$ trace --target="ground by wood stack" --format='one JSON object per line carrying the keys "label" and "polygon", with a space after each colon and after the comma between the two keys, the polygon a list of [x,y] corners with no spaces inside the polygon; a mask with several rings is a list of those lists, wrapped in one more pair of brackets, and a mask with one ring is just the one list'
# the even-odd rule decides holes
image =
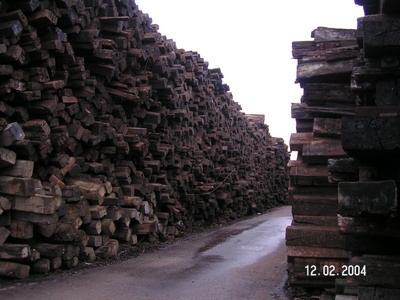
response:
{"label": "ground by wood stack", "polygon": [[54,1],[1,1],[0,10],[0,173],[0,275],[21,278],[33,273],[44,273],[57,268],[72,268],[81,261],[116,255],[120,242],[132,245],[145,238],[149,241],[173,237],[191,228],[234,219],[286,203],[288,179],[286,168],[289,154],[282,139],[271,137],[262,115],[245,115],[224,82],[221,70],[208,68],[208,63],[196,52],[178,49],[173,41],[160,34],[148,15],[140,11],[133,1],[58,0]]}

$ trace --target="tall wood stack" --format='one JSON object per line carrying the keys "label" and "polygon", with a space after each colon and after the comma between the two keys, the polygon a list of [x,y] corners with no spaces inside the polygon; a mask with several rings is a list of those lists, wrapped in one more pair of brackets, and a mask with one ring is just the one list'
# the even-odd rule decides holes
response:
{"label": "tall wood stack", "polygon": [[219,69],[210,69],[199,53],[177,49],[175,43],[158,32],[157,25],[130,0],[83,0],[27,1],[0,1],[0,271],[1,276],[23,278],[32,273],[45,273],[52,269],[74,267],[79,261],[115,255],[121,242],[133,245],[144,238],[150,241],[178,235],[190,228],[239,218],[253,212],[286,203],[288,180],[287,168],[288,154],[282,139],[271,138],[263,116],[243,114],[239,104],[234,101]]}
{"label": "tall wood stack", "polygon": [[352,299],[400,299],[399,255],[400,249],[398,194],[397,187],[400,181],[399,173],[400,135],[399,117],[400,97],[399,83],[400,77],[399,51],[400,47],[400,34],[398,30],[400,22],[400,2],[391,0],[362,1],[356,0],[356,4],[363,5],[366,16],[358,19],[357,39],[362,53],[362,61],[352,70],[352,90],[357,96],[357,104],[354,116],[342,118],[342,146],[357,164],[356,172],[360,175],[357,180],[343,178],[338,188],[339,202],[339,229],[345,240],[345,249],[352,253],[350,264],[366,268],[366,276],[355,274],[347,277],[341,292]]}
{"label": "tall wood stack", "polygon": [[[399,44],[400,4],[393,0],[356,0],[355,3],[364,7],[365,17],[359,18],[356,39],[359,49],[353,44],[350,49],[332,49],[340,58],[351,50],[357,58],[341,76],[328,76],[322,64],[313,64],[313,60],[321,58],[321,52],[306,52],[314,43],[293,43],[294,56],[299,59],[298,78],[304,89],[303,103],[294,105],[292,111],[297,119],[297,133],[292,135],[291,149],[300,151],[298,161],[290,162],[291,192],[294,220],[287,232],[289,271],[292,283],[310,287],[321,286],[325,288],[335,284],[336,299],[400,299],[399,255],[400,247],[399,229],[400,225],[398,202],[400,138],[399,108],[400,104],[399,80],[400,76]],[[322,275],[324,265],[335,266],[334,276],[306,276],[306,266],[317,265],[316,272]],[[310,156],[313,143],[319,143],[328,158],[327,162],[319,166],[321,155]],[[331,226],[327,228],[327,217],[302,216],[311,213],[315,216],[320,212],[331,212]],[[323,106],[315,108],[318,102],[308,103],[310,95],[318,95],[319,100],[324,99]],[[327,82],[331,88],[339,78],[344,80],[342,90],[327,89]],[[307,190],[307,196],[301,196],[300,189]],[[312,70],[310,76],[304,76],[308,69]],[[332,139],[337,142],[340,136],[340,144],[332,144]],[[331,103],[335,98],[337,103],[332,108]],[[347,270],[347,276],[341,276],[343,270]],[[333,52],[326,50],[326,57]]]}
{"label": "tall wood stack", "polygon": [[[357,43],[355,30],[326,28],[320,27],[312,32],[313,41],[293,42],[292,49],[293,57],[298,60],[297,73],[297,82],[305,90],[300,103],[292,103],[292,118],[296,119],[296,133],[291,134],[290,145],[291,151],[297,151],[298,155],[297,160],[290,161],[290,199],[292,206],[293,222],[286,230],[286,243],[288,247],[288,264],[289,280],[292,286],[324,288],[331,289],[335,284],[335,276],[326,276],[323,272],[324,266],[334,266],[338,269],[342,264],[347,264],[350,257],[350,252],[345,250],[345,243],[344,238],[339,232],[337,213],[338,209],[337,180],[333,171],[328,172],[328,167],[334,158],[340,161],[348,157],[341,145],[341,117],[345,116],[354,115],[355,97],[351,92],[350,85],[350,78],[354,63],[359,58],[359,51]],[[306,274],[312,268],[316,268],[316,272],[312,274]]]}

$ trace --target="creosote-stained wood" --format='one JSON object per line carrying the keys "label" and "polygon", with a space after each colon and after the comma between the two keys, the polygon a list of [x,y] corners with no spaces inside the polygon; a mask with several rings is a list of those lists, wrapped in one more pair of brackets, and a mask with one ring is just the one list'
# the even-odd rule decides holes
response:
{"label": "creosote-stained wood", "polygon": [[0,148],[0,200],[0,217],[1,243],[7,244],[11,241],[28,242],[34,254],[20,262],[30,266],[32,273],[46,273],[53,269],[75,267],[79,260],[95,260],[96,256],[106,259],[117,254],[120,241],[134,247],[143,238],[151,242],[167,240],[191,229],[242,217],[287,203],[288,174],[286,166],[289,156],[283,139],[271,137],[263,115],[246,115],[231,94],[220,69],[211,69],[199,53],[177,48],[175,42],[161,35],[149,16],[140,11],[133,1],[69,1],[19,1],[0,6],[0,29],[3,38],[0,43]]}
{"label": "creosote-stained wood", "polygon": [[399,258],[395,256],[389,256],[379,255],[374,256],[356,256],[350,259],[350,264],[354,265],[365,266],[367,271],[368,276],[349,276],[346,281],[350,284],[357,285],[384,286],[388,288],[398,288],[399,284],[400,278],[398,270],[399,266]]}
{"label": "creosote-stained wood", "polygon": [[381,216],[389,216],[392,212],[397,211],[397,188],[394,181],[366,181],[364,182],[341,182],[338,186],[338,203],[339,213],[343,216],[357,216],[365,214]]}
{"label": "creosote-stained wood", "polygon": [[[354,157],[368,158],[373,159],[382,158],[390,156],[394,156],[400,153],[400,142],[399,138],[400,134],[400,117],[347,117],[342,119],[342,144],[345,151],[350,155]],[[359,129],[354,132],[354,128]]]}
{"label": "creosote-stained wood", "polygon": [[311,226],[289,226],[286,230],[286,242],[287,246],[300,246],[323,247],[329,245],[330,248],[336,248],[343,249],[344,245],[344,237],[340,235],[338,228],[333,227],[317,226],[309,227]]}
{"label": "creosote-stained wood", "polygon": [[1,192],[6,194],[22,196],[33,196],[36,192],[35,188],[36,182],[35,184],[35,179],[27,178],[20,178],[8,176],[0,176],[0,187],[2,188]]}
{"label": "creosote-stained wood", "polygon": [[342,158],[347,157],[346,153],[343,149],[340,140],[321,140],[319,141],[314,141],[309,144],[303,145],[302,153],[303,161],[312,164],[323,164],[327,162],[331,158]]}
{"label": "creosote-stained wood", "polygon": [[31,249],[29,245],[25,244],[8,244],[8,243],[0,246],[0,259],[9,260],[22,260],[29,257],[31,254]]}
{"label": "creosote-stained wood", "polygon": [[4,261],[0,261],[0,275],[3,276],[13,278],[18,278],[23,279],[29,276],[29,272],[30,268],[28,265],[12,262]]}
{"label": "creosote-stained wood", "polygon": [[290,177],[293,183],[297,185],[307,185],[326,186],[333,185],[333,183],[329,183],[328,178],[328,172],[326,167],[320,165],[308,166],[302,162],[296,161],[292,161],[289,163],[290,171]]}
{"label": "creosote-stained wood", "polygon": [[[319,27],[312,32],[313,41],[296,42],[292,44],[293,57],[298,60],[297,75],[297,81],[304,90],[300,103],[293,103],[291,108],[292,118],[296,119],[296,133],[292,133],[290,143],[290,150],[298,152],[297,161],[290,161],[288,165],[291,182],[291,186],[289,190],[289,198],[292,205],[293,220],[286,232],[286,243],[288,247],[288,272],[290,284],[294,286],[329,288],[334,286],[338,276],[323,276],[322,270],[324,265],[334,266],[337,272],[346,264],[352,253],[346,249],[346,240],[338,226],[338,201],[337,182],[346,176],[333,168],[329,173],[328,162],[334,160],[344,160],[349,156],[344,150],[341,142],[342,128],[342,116],[355,116],[356,96],[353,92],[350,82],[355,61],[361,57],[356,38],[357,30]],[[317,269],[317,276],[306,276],[306,266],[315,265]],[[358,176],[358,170],[352,169],[349,176]]]}

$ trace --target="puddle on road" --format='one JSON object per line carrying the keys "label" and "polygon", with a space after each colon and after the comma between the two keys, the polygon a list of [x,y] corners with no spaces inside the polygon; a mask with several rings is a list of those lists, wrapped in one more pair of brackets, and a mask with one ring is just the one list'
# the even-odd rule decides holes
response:
{"label": "puddle on road", "polygon": [[284,240],[286,227],[290,225],[292,218],[290,217],[276,217],[258,223],[242,230],[234,230],[232,235],[232,231],[221,232],[218,236],[198,251],[200,256],[198,258],[209,256],[220,256],[225,262],[226,265],[229,260],[229,268],[240,267],[254,263],[261,258],[266,256],[274,251]]}
{"label": "puddle on road", "polygon": [[210,241],[205,245],[203,247],[199,248],[195,256],[197,256],[202,253],[213,248],[214,247],[225,242],[233,236],[235,236],[245,232],[249,230],[252,230],[262,224],[268,221],[266,220],[262,220],[260,221],[250,225],[243,226],[242,228],[236,229],[231,229],[221,230],[215,238]]}

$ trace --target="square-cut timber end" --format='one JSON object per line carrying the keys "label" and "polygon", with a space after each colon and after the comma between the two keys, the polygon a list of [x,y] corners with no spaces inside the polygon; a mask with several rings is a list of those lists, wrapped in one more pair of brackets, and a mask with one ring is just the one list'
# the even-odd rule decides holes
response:
{"label": "square-cut timber end", "polygon": [[354,182],[341,182],[338,186],[338,206],[339,214],[343,216],[352,217],[366,215],[387,216],[397,211],[397,190],[396,183],[391,180],[386,181],[376,181]]}

